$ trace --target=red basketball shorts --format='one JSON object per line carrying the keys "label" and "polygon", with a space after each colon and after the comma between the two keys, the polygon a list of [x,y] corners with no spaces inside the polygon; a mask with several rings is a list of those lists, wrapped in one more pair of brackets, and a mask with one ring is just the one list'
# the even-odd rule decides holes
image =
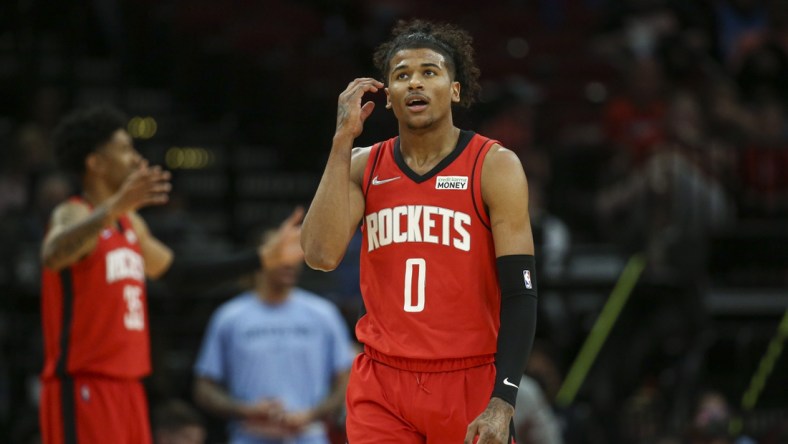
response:
{"label": "red basketball shorts", "polygon": [[151,444],[152,440],[148,413],[147,400],[142,384],[136,380],[123,380],[92,376],[77,376],[77,377],[43,381],[39,413],[42,439],[43,444],[109,443],[118,444]]}
{"label": "red basketball shorts", "polygon": [[367,353],[362,353],[354,360],[347,392],[347,418],[346,427],[349,444],[388,444],[463,443],[468,426],[488,405],[494,382],[495,374],[494,364],[487,363],[459,370],[435,372],[419,372],[404,370],[384,364],[369,357]]}

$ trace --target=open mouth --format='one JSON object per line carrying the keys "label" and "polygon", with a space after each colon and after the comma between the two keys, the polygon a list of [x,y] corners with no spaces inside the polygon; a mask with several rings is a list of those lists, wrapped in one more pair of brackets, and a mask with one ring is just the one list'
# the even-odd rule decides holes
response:
{"label": "open mouth", "polygon": [[425,110],[430,101],[427,98],[420,95],[413,95],[406,99],[405,103],[408,108],[412,111],[416,112],[420,111]]}

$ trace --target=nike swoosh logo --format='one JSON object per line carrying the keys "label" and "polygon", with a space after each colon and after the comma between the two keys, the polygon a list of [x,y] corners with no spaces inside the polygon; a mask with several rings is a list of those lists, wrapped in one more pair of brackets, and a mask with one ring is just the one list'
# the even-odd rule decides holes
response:
{"label": "nike swoosh logo", "polygon": [[504,384],[515,388],[519,388],[518,386],[508,381],[508,378],[509,377],[505,378],[503,382]]}
{"label": "nike swoosh logo", "polygon": [[387,179],[382,180],[378,180],[378,176],[375,176],[372,181],[372,185],[379,185],[387,183],[401,178],[401,176],[399,176]]}

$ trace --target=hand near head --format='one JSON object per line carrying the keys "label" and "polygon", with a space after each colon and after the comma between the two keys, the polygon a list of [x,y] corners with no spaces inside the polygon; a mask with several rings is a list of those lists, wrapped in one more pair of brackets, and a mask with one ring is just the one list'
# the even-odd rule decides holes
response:
{"label": "hand near head", "polygon": [[[508,441],[510,431],[509,427],[514,411],[514,407],[505,401],[499,398],[493,397],[484,411],[468,426],[464,444],[509,444]],[[473,440],[478,437],[478,441]]]}
{"label": "hand near head", "polygon": [[348,84],[348,87],[340,94],[338,102],[336,133],[344,132],[354,138],[358,137],[363,131],[363,124],[372,112],[375,106],[374,102],[368,101],[362,105],[362,100],[365,93],[370,92],[374,93],[385,86],[380,81],[370,78],[358,78]]}
{"label": "hand near head", "polygon": [[304,258],[304,253],[300,245],[301,231],[301,222],[305,213],[302,207],[297,207],[290,216],[286,219],[282,223],[274,235],[267,240],[258,250],[265,268],[270,269],[285,265],[286,266],[292,266],[300,264]]}
{"label": "hand near head", "polygon": [[166,203],[171,186],[170,182],[171,174],[158,166],[151,167],[144,160],[139,167],[127,177],[119,189],[111,198],[110,207],[115,214],[120,215],[150,205],[160,205]]}

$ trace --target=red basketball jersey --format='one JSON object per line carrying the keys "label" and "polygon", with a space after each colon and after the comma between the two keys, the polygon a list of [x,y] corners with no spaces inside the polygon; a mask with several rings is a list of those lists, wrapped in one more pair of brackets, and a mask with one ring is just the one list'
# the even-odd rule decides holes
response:
{"label": "red basketball jersey", "polygon": [[499,320],[500,296],[490,222],[482,200],[480,180],[484,158],[495,141],[468,131],[463,131],[453,152],[422,177],[407,166],[400,151],[398,138],[393,138],[372,147],[364,176],[365,212],[362,224],[363,239],[360,264],[360,285],[366,311],[356,326],[357,337],[362,343],[388,356],[431,360],[489,356],[490,360],[495,352]]}
{"label": "red basketball jersey", "polygon": [[45,361],[42,377],[49,378],[83,374],[101,375],[119,378],[140,378],[150,373],[149,332],[147,322],[144,264],[139,243],[128,216],[119,217],[117,226],[100,230],[97,247],[86,257],[59,272],[44,269],[42,273],[42,324],[44,333]]}

